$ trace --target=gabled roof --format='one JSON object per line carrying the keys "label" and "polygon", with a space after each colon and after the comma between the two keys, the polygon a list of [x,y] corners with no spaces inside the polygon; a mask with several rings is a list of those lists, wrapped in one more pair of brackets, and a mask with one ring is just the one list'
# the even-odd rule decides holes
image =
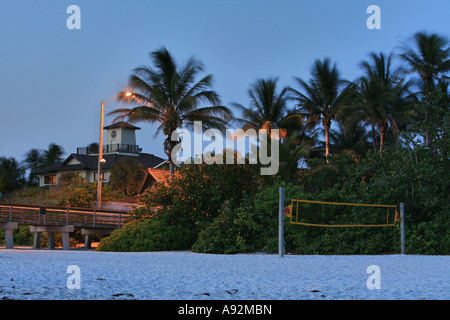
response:
{"label": "gabled roof", "polygon": [[123,121],[119,121],[119,122],[114,123],[108,126],[105,126],[104,129],[113,129],[122,128],[126,128],[134,130],[140,130],[141,128],[134,126],[128,123]]}
{"label": "gabled roof", "polygon": [[[98,170],[98,155],[71,154],[67,159],[60,163],[39,169],[33,171],[33,174],[37,174],[54,173],[60,171]],[[102,157],[107,161],[103,166],[103,170],[107,170],[112,168],[114,164],[121,161],[126,158],[130,158],[135,159],[141,163],[143,167],[148,168],[152,168],[160,164],[165,161],[165,160],[152,154],[140,153],[139,152],[138,156],[131,156],[116,154],[106,154]],[[73,159],[77,160],[80,164],[67,164]]]}
{"label": "gabled roof", "polygon": [[170,172],[169,170],[161,169],[148,168],[144,171],[147,173],[151,175],[157,182],[161,182],[169,180],[170,176]]}
{"label": "gabled roof", "polygon": [[[145,175],[138,194],[142,194],[147,188],[152,187],[155,182],[164,182],[169,181],[170,177],[170,172],[169,170],[161,169],[160,169],[149,168],[145,169]],[[178,176],[179,172],[175,171],[174,173],[174,177]]]}

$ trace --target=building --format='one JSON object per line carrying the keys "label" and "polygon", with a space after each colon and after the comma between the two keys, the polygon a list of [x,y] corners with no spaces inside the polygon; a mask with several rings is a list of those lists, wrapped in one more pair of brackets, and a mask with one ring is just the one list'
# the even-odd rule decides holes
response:
{"label": "building", "polygon": [[[136,137],[135,133],[139,128],[125,122],[118,122],[105,127],[106,133],[106,143],[103,147],[103,158],[106,162],[102,165],[103,180],[106,184],[109,181],[110,171],[114,164],[126,158],[134,158],[141,163],[144,168],[162,168],[166,164],[166,160],[152,154],[142,153],[142,149],[136,144]],[[39,175],[39,186],[43,187],[53,185],[57,183],[62,175],[68,173],[77,173],[88,182],[93,182],[98,180],[98,148],[83,147],[77,149],[77,153],[70,154],[65,160],[57,164],[42,168],[34,171],[33,174]]]}
{"label": "building", "polygon": [[[146,190],[151,190],[155,184],[156,183],[162,183],[166,182],[170,180],[170,171],[165,169],[149,168],[148,167],[145,171],[145,175],[141,185],[139,189],[139,194],[143,194]],[[178,171],[174,171],[174,177],[178,176]]]}

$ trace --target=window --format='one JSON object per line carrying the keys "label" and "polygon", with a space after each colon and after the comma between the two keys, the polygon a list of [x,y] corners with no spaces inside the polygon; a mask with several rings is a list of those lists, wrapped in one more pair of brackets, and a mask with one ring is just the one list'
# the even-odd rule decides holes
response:
{"label": "window", "polygon": [[[107,182],[109,177],[108,171],[103,171],[102,174],[102,180],[103,182]],[[94,181],[98,181],[98,172],[94,172]]]}
{"label": "window", "polygon": [[56,175],[46,175],[44,178],[44,183],[47,184],[56,184]]}

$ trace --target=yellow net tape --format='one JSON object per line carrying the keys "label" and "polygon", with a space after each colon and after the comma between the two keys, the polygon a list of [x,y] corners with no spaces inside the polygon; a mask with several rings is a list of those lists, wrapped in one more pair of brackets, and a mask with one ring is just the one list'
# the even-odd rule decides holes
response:
{"label": "yellow net tape", "polygon": [[[284,209],[284,214],[290,218],[290,223],[292,224],[309,226],[322,227],[376,227],[395,226],[397,221],[400,221],[400,216],[397,210],[397,205],[368,204],[350,203],[329,202],[308,200],[304,200],[292,199],[291,204]],[[320,224],[301,222],[298,221],[298,214],[299,202],[330,205],[356,206],[373,207],[383,207],[388,208],[387,213],[386,224],[329,224]],[[395,217],[393,223],[389,223],[389,208],[394,208],[395,212]],[[296,209],[295,222],[293,219],[293,213],[294,203],[297,203]]]}

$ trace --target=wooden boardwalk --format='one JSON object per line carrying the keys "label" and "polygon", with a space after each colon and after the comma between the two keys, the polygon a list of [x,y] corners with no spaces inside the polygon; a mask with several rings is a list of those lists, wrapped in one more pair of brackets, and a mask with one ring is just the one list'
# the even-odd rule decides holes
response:
{"label": "wooden boardwalk", "polygon": [[20,225],[25,225],[30,226],[30,231],[34,233],[34,240],[33,247],[37,249],[40,248],[40,237],[42,232],[47,232],[49,241],[48,248],[54,249],[54,236],[55,232],[61,232],[63,235],[63,248],[66,249],[70,248],[69,239],[69,233],[74,231],[74,228],[81,228],[81,233],[85,235],[85,243],[88,248],[90,245],[90,235],[97,234],[110,234],[113,230],[118,229],[128,221],[130,217],[130,213],[107,210],[99,210],[83,208],[60,207],[50,206],[40,206],[24,204],[18,204],[0,203],[0,229],[5,229],[5,244],[7,249],[13,249],[12,231]]}

